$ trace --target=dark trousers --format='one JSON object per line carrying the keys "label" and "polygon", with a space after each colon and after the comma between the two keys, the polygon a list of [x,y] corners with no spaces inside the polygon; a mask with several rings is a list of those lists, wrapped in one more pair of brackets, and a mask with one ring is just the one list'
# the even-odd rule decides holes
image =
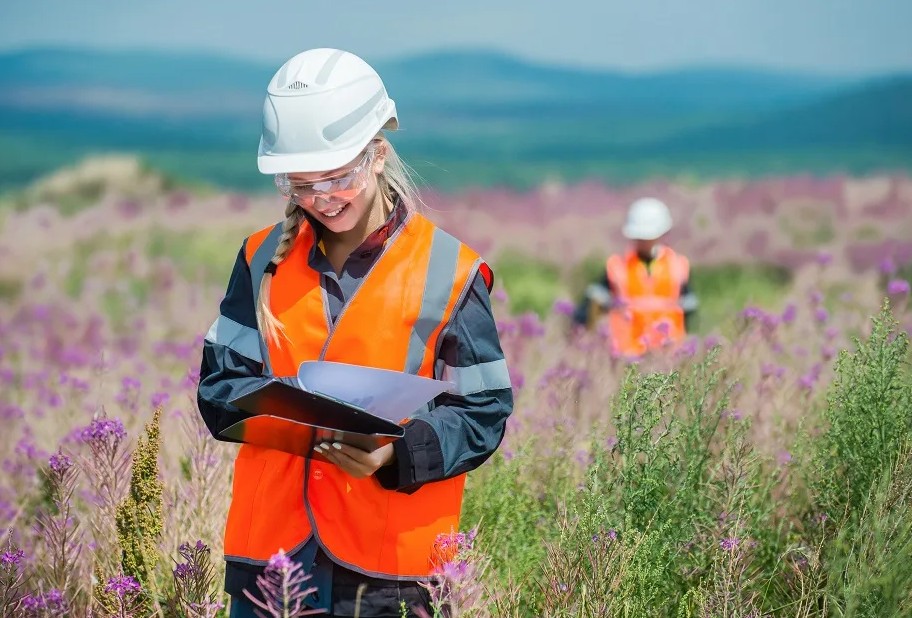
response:
{"label": "dark trousers", "polygon": [[[231,598],[229,618],[258,618],[257,611],[266,616],[264,611],[255,606],[249,599],[232,596]],[[330,614],[324,613],[314,615],[321,616],[353,616],[352,607],[352,602],[345,602],[339,603],[338,601],[334,604],[343,611],[338,614],[334,613]],[[371,612],[367,607],[369,618],[400,618],[402,614],[399,612],[387,614],[380,614]],[[419,602],[426,609],[428,616],[433,616],[433,610],[429,609],[427,604]],[[412,617],[418,616],[410,608],[405,616]],[[423,595],[422,601],[426,601],[428,597]]]}

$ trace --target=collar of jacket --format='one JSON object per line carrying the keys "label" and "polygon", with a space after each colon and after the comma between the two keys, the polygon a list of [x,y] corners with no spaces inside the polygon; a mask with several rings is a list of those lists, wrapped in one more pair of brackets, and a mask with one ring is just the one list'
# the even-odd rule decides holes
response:
{"label": "collar of jacket", "polygon": [[[394,196],[394,207],[384,223],[370,234],[352,254],[355,254],[374,251],[382,247],[388,238],[390,238],[403,223],[408,216],[408,209],[399,196]],[[326,227],[305,211],[305,217],[314,231],[316,241],[312,247],[309,259],[313,261],[316,250],[323,250],[322,237]]]}

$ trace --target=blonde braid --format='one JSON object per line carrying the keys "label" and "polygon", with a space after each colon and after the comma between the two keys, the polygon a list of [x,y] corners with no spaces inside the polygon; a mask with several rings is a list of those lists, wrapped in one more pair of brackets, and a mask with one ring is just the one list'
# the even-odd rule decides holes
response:
{"label": "blonde braid", "polygon": [[[270,294],[273,275],[268,271],[263,274],[260,285],[259,298],[256,313],[259,330],[267,342],[271,341],[280,346],[279,335],[285,336],[284,326],[273,313],[270,306]],[[303,217],[303,211],[290,199],[285,210],[286,219],[283,224],[283,230],[274,254],[269,263],[277,266],[283,262],[294,243],[297,237]]]}

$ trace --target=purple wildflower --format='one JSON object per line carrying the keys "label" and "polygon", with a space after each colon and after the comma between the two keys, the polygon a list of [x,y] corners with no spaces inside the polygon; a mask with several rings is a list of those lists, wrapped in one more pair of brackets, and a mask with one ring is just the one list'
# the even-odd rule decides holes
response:
{"label": "purple wildflower", "polygon": [[527,312],[519,317],[518,321],[519,333],[523,338],[528,338],[540,336],[544,334],[545,330],[537,314],[531,312]]}
{"label": "purple wildflower", "polygon": [[827,322],[829,318],[829,314],[826,309],[822,307],[818,307],[815,311],[815,317],[816,321],[822,324]]}
{"label": "purple wildflower", "polygon": [[817,263],[821,266],[828,266],[833,260],[833,256],[830,252],[820,251],[817,256]]}
{"label": "purple wildflower", "polygon": [[573,315],[575,309],[574,305],[571,301],[564,299],[559,299],[554,302],[553,307],[553,312],[558,315],[569,316]]}
{"label": "purple wildflower", "polygon": [[444,564],[441,570],[441,574],[446,578],[452,580],[460,580],[465,577],[465,576],[469,570],[467,561],[463,560],[457,561],[449,561]]}
{"label": "purple wildflower", "polygon": [[191,577],[194,572],[194,568],[190,564],[186,563],[179,563],[174,570],[174,574],[176,578],[182,579],[186,579]]}
{"label": "purple wildflower", "polygon": [[140,389],[141,385],[140,381],[133,377],[127,376],[122,379],[122,386],[124,390],[131,390]]}
{"label": "purple wildflower", "polygon": [[740,542],[740,539],[736,537],[730,537],[720,540],[720,548],[724,551],[730,552],[735,550],[738,546]]}
{"label": "purple wildflower", "polygon": [[18,566],[21,562],[25,555],[23,550],[17,549],[15,552],[7,551],[0,555],[0,564],[7,566],[11,565],[14,566]]}
{"label": "purple wildflower", "polygon": [[44,595],[38,594],[29,594],[22,598],[20,607],[29,615],[35,616],[44,615],[46,610],[61,612],[67,609],[65,600],[61,591],[56,589],[52,589]]}
{"label": "purple wildflower", "polygon": [[780,321],[779,316],[769,313],[765,313],[761,316],[760,320],[765,329],[769,331],[775,330],[775,328],[779,325]]}
{"label": "purple wildflower", "polygon": [[758,307],[748,306],[738,314],[744,319],[749,322],[758,322],[762,327],[766,336],[770,336],[780,323],[780,316],[768,313]]}
{"label": "purple wildflower", "polygon": [[69,457],[61,452],[58,452],[51,456],[49,460],[50,468],[56,473],[60,475],[64,474],[72,467],[73,463]]}
{"label": "purple wildflower", "polygon": [[277,553],[272,556],[268,562],[267,569],[273,571],[286,571],[292,568],[293,563],[281,548]]}
{"label": "purple wildflower", "polygon": [[812,390],[819,378],[822,368],[822,366],[818,363],[813,366],[810,370],[799,379],[799,383],[800,387],[808,391]]}
{"label": "purple wildflower", "polygon": [[703,342],[704,348],[708,350],[714,348],[721,343],[719,337],[712,335],[705,337]]}
{"label": "purple wildflower", "polygon": [[750,306],[741,311],[741,316],[744,318],[750,320],[756,319],[760,319],[766,314],[763,310],[756,307]]}
{"label": "purple wildflower", "polygon": [[889,276],[895,275],[897,271],[897,266],[895,262],[891,257],[887,257],[882,260],[879,265],[879,269],[882,274]]}
{"label": "purple wildflower", "polygon": [[786,465],[792,461],[792,456],[790,452],[785,450],[779,450],[776,457],[777,463],[781,466]]}
{"label": "purple wildflower", "polygon": [[155,392],[151,397],[151,404],[153,408],[157,408],[165,404],[170,400],[170,396],[168,393],[160,392]]}
{"label": "purple wildflower", "polygon": [[114,443],[118,443],[126,437],[126,433],[123,423],[119,419],[113,418],[100,418],[92,421],[90,425],[82,429],[80,436],[82,441],[89,444],[106,442],[109,438],[113,438]]}
{"label": "purple wildflower", "polygon": [[787,305],[782,314],[781,319],[783,323],[788,324],[793,323],[797,316],[797,306],[792,303]]}
{"label": "purple wildflower", "polygon": [[47,593],[45,595],[44,600],[48,606],[59,606],[63,605],[64,600],[63,595],[61,591],[56,589],[52,589]]}
{"label": "purple wildflower", "polygon": [[127,595],[138,594],[141,590],[141,586],[133,577],[127,576],[117,576],[109,579],[104,589],[108,593],[116,594],[118,597],[123,598]]}
{"label": "purple wildflower", "polygon": [[615,529],[610,529],[607,534],[609,539],[613,541],[617,539],[617,533]]}
{"label": "purple wildflower", "polygon": [[688,337],[681,345],[675,354],[680,358],[691,358],[696,355],[698,347],[698,339],[695,337]]}
{"label": "purple wildflower", "polygon": [[910,294],[910,285],[908,281],[901,279],[892,279],[887,286],[887,293],[892,296],[904,296]]}

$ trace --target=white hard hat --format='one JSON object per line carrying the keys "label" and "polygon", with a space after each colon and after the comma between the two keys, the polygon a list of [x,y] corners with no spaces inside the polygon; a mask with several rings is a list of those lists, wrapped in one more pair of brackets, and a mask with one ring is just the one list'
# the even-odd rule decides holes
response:
{"label": "white hard hat", "polygon": [[263,125],[258,154],[258,170],[265,174],[330,171],[353,161],[381,129],[398,129],[395,103],[388,95],[381,79],[373,68],[356,55],[340,50],[323,48],[305,51],[291,58],[277,72],[269,83],[263,110]]}
{"label": "white hard hat", "polygon": [[625,224],[622,230],[623,235],[628,239],[637,240],[655,240],[667,233],[672,227],[672,219],[668,207],[660,200],[653,198],[643,198],[637,200],[630,206]]}

